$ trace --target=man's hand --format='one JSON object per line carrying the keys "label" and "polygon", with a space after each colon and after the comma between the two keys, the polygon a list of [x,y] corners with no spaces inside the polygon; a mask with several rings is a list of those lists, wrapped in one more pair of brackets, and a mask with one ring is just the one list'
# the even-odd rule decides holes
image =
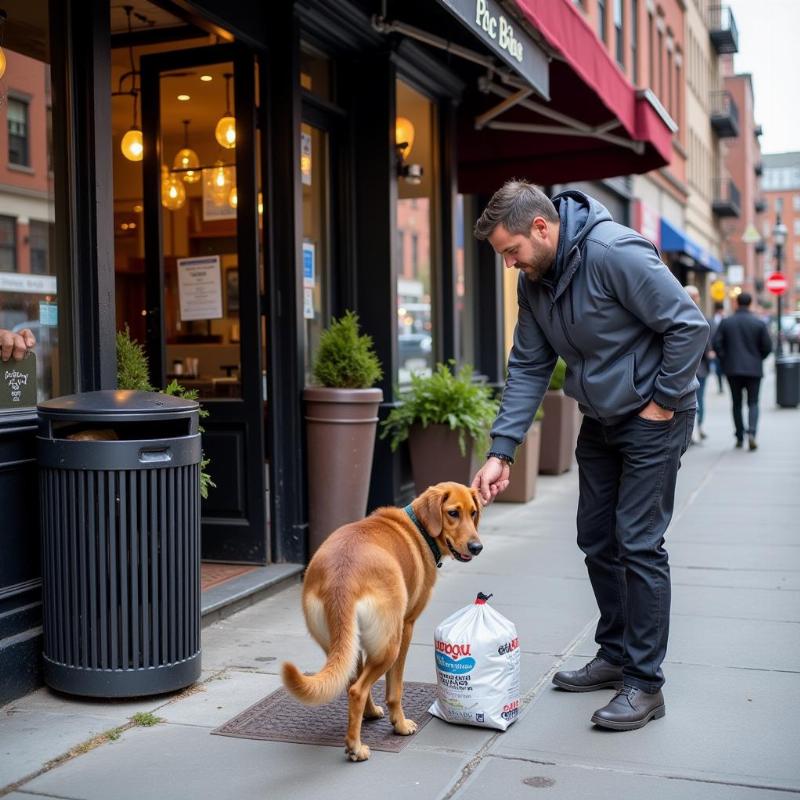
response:
{"label": "man's hand", "polygon": [[651,400],[645,408],[637,415],[644,419],[657,422],[667,421],[673,418],[675,412],[671,410],[663,408]]}
{"label": "man's hand", "polygon": [[31,330],[26,328],[16,333],[6,330],[0,328],[0,358],[5,362],[9,360],[12,356],[16,360],[21,360],[25,355],[27,351],[35,346],[36,342],[35,338]]}
{"label": "man's hand", "polygon": [[470,486],[477,489],[484,506],[494,499],[497,495],[508,487],[510,480],[510,468],[509,463],[495,457],[490,457],[482,468],[476,474]]}

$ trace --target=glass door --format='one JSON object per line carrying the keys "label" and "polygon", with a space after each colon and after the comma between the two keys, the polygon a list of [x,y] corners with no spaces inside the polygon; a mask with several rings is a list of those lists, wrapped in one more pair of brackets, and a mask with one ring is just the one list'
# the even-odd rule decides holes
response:
{"label": "glass door", "polygon": [[256,121],[258,91],[255,55],[243,47],[229,44],[144,55],[141,59],[141,94],[143,149],[144,264],[146,291],[146,341],[153,379],[165,385],[174,380],[194,391],[209,414],[202,422],[204,455],[210,459],[207,469],[216,486],[203,503],[202,559],[238,563],[266,563],[268,553],[264,453],[264,400],[261,343],[261,275],[259,161]]}

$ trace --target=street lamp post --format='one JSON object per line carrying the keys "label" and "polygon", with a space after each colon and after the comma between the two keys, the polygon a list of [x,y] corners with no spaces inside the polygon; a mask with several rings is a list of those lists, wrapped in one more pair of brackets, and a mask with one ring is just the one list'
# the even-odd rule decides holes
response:
{"label": "street lamp post", "polygon": [[[783,248],[785,244],[787,236],[787,227],[781,220],[782,204],[779,198],[776,203],[776,221],[772,232],[774,244],[775,271],[780,273],[782,269]],[[782,295],[777,295],[777,329],[776,356],[780,356],[783,352],[782,341]]]}

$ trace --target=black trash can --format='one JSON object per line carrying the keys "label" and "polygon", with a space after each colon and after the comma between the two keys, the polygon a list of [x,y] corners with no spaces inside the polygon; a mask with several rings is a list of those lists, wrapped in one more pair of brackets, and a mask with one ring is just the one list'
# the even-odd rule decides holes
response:
{"label": "black trash can", "polygon": [[199,476],[201,455],[198,403],[158,393],[108,390],[60,397],[39,404],[38,459],[39,463],[43,577],[44,679],[51,688],[78,695],[121,698],[168,692],[190,685],[200,676],[200,509]]}
{"label": "black trash can", "polygon": [[776,358],[776,401],[778,406],[788,408],[796,408],[800,402],[800,356],[794,355],[781,355]]}

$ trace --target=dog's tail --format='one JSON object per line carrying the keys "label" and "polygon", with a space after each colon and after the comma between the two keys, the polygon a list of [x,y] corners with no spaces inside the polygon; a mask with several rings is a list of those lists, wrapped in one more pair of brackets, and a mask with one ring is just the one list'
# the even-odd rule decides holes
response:
{"label": "dog's tail", "polygon": [[341,618],[336,630],[336,636],[331,643],[326,662],[322,669],[314,675],[303,675],[293,663],[285,662],[282,666],[282,681],[288,692],[305,705],[321,705],[330,702],[340,695],[347,686],[356,668],[359,650],[358,645],[358,634],[356,628],[356,616],[354,610]]}

